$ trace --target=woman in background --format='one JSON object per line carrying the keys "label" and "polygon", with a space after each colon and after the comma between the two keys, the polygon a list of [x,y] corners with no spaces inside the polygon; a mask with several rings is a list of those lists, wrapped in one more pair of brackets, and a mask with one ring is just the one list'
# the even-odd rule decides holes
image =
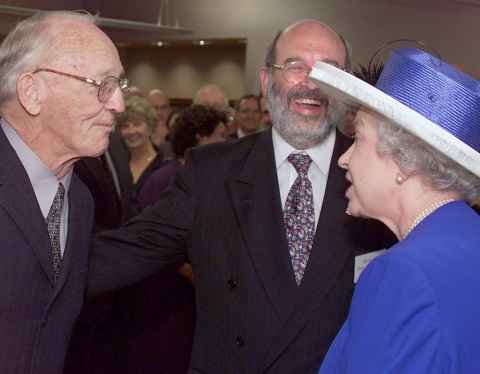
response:
{"label": "woman in background", "polygon": [[156,150],[151,140],[152,131],[156,125],[156,112],[152,105],[144,96],[132,95],[125,98],[125,111],[117,116],[117,125],[120,132],[130,153],[129,167],[133,178],[135,195],[141,189],[143,184],[150,174],[162,165],[163,155]]}
{"label": "woman in background", "polygon": [[469,206],[480,194],[480,83],[424,51],[413,49],[398,49],[390,57],[375,88],[331,66],[320,63],[312,75],[327,92],[348,96],[363,105],[355,119],[355,141],[348,151],[339,158],[339,165],[347,171],[346,178],[351,184],[346,193],[349,200],[347,214],[377,219],[389,227],[399,240],[391,249],[371,262],[362,274],[356,288],[347,320],[335,339],[320,369],[320,374],[381,374],[450,373],[463,374],[480,373],[480,356],[478,352],[480,333],[480,218]]}

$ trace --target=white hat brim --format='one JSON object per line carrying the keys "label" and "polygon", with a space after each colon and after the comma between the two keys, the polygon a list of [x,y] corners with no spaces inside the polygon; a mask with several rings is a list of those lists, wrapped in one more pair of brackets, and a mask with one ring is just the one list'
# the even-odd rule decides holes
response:
{"label": "white hat brim", "polygon": [[346,103],[357,103],[365,106],[384,116],[395,124],[403,128],[424,141],[480,178],[480,154],[472,148],[438,125],[423,116],[417,112],[371,85],[352,75],[327,63],[317,62],[313,68],[309,77],[319,85],[327,94],[342,100]]}

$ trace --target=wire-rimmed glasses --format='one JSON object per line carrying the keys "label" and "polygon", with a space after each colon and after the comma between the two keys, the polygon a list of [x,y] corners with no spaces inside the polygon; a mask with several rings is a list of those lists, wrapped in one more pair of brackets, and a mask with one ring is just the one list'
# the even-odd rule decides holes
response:
{"label": "wire-rimmed glasses", "polygon": [[105,77],[102,81],[98,81],[94,79],[63,72],[52,69],[46,68],[37,68],[32,74],[43,72],[47,72],[57,74],[75,79],[95,86],[98,88],[98,100],[102,103],[106,103],[113,95],[117,89],[121,89],[122,93],[126,93],[129,87],[129,83],[127,78],[120,78],[113,76],[109,76]]}
{"label": "wire-rimmed glasses", "polygon": [[[302,81],[306,79],[310,73],[312,68],[304,62],[300,60],[293,60],[295,61],[290,61],[283,64],[268,63],[267,67],[271,68],[275,68],[280,70],[284,79],[290,83],[297,83]],[[329,61],[332,65],[338,68],[344,70],[335,63]]]}

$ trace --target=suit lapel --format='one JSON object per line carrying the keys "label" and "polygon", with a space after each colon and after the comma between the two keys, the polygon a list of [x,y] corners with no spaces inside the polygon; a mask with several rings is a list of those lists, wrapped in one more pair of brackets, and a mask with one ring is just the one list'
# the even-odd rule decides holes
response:
{"label": "suit lapel", "polygon": [[3,131],[0,130],[0,156],[3,161],[0,165],[0,204],[8,213],[16,223],[19,229],[23,232],[25,239],[32,249],[35,256],[39,262],[46,276],[53,286],[53,274],[52,255],[50,249],[50,242],[44,217],[43,217],[28,176],[15,152],[8,141]]}
{"label": "suit lapel", "polygon": [[266,131],[260,134],[259,138],[252,148],[244,163],[237,168],[237,172],[229,178],[229,188],[233,206],[241,231],[254,267],[274,308],[281,319],[285,319],[292,310],[292,298],[295,294],[296,286],[290,260],[283,222],[283,217],[274,158],[271,131]]}
{"label": "suit lapel", "polygon": [[350,142],[347,138],[337,132],[337,135],[329,171],[326,190],[314,240],[313,246],[302,282],[294,298],[295,311],[284,325],[279,334],[279,338],[274,341],[265,363],[266,367],[277,358],[301,330],[316,308],[320,307],[326,294],[334,285],[347,260],[351,258],[352,252],[345,226],[349,223],[349,218],[345,213],[347,201],[344,195],[346,188],[345,171],[339,168],[337,164],[338,157],[347,149]]}

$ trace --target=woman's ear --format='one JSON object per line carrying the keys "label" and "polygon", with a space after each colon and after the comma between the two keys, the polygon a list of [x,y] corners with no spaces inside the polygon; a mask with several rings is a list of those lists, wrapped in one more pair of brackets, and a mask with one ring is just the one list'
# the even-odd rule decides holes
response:
{"label": "woman's ear", "polygon": [[36,116],[40,113],[41,107],[42,97],[41,92],[42,88],[39,81],[36,79],[32,73],[24,73],[19,76],[16,83],[17,97],[21,106],[23,107],[28,114],[32,116]]}

